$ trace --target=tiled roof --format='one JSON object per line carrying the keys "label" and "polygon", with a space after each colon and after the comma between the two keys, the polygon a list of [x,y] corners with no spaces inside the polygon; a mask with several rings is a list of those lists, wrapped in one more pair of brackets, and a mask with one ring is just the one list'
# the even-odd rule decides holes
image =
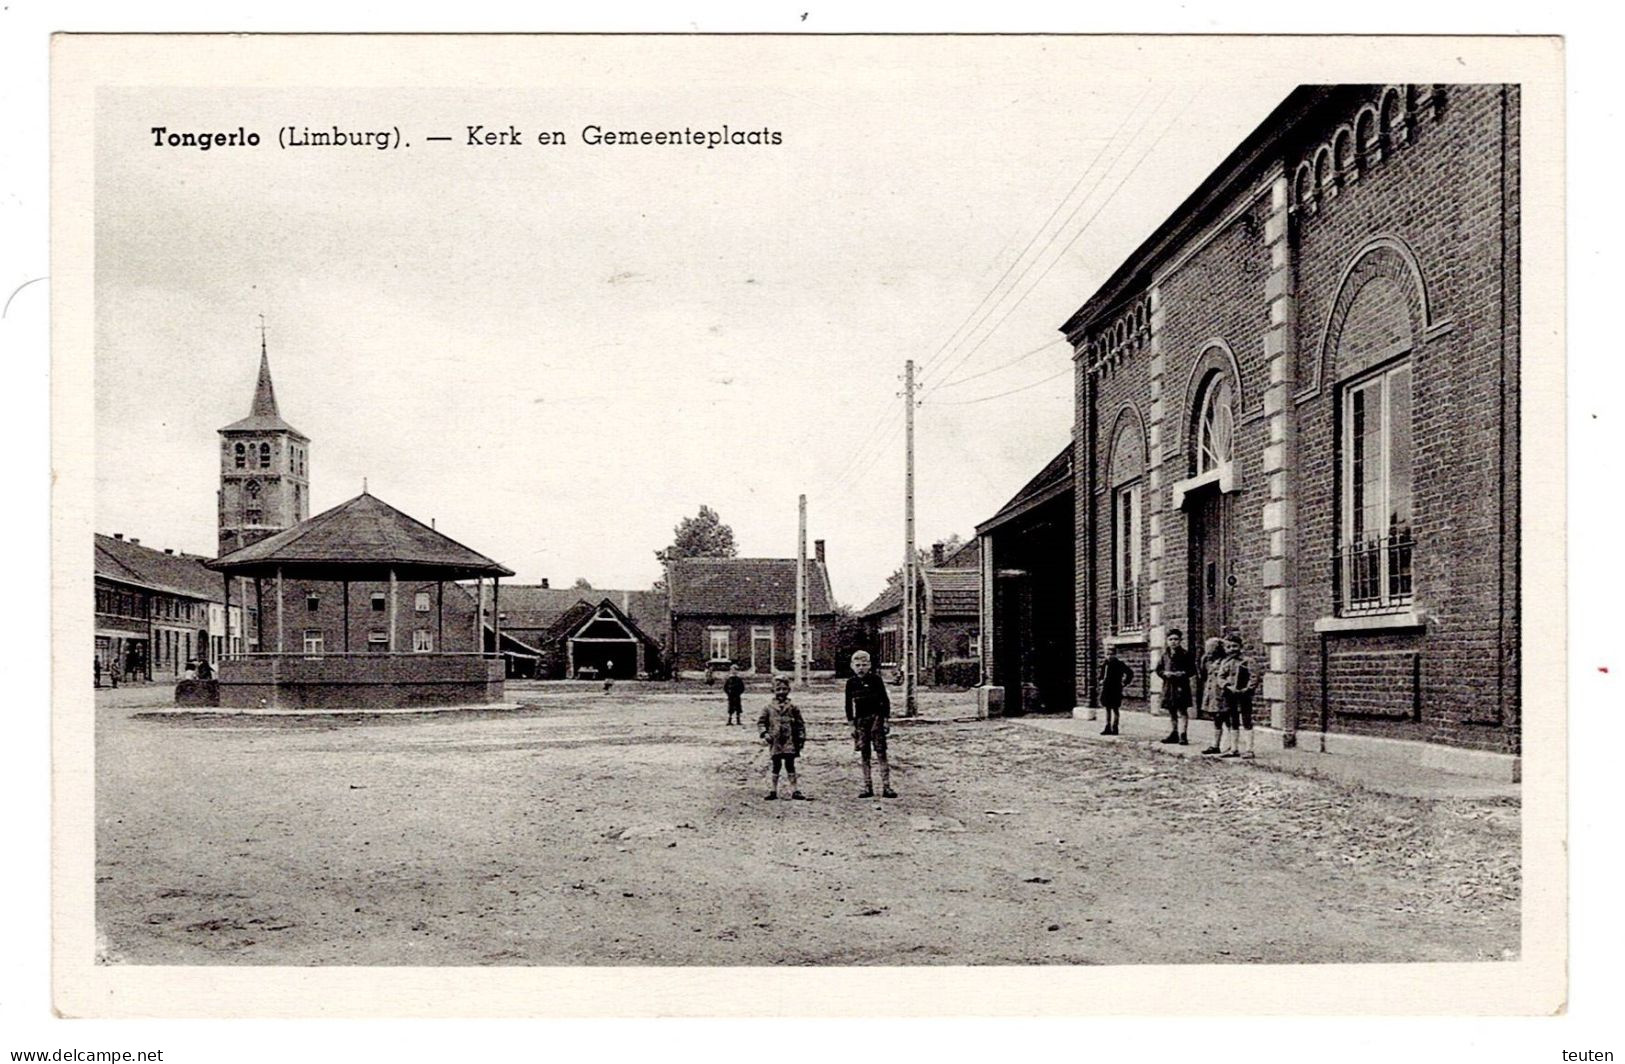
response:
{"label": "tiled roof", "polygon": [[[922,570],[922,583],[929,584],[931,591],[932,616],[956,615],[977,615],[979,611],[981,576],[979,569],[931,567]],[[890,582],[877,598],[857,612],[858,617],[873,617],[896,610],[901,606],[902,584]]]}
{"label": "tiled roof", "polygon": [[223,602],[224,597],[222,576],[205,567],[206,558],[183,553],[173,554],[97,533],[95,537],[95,575],[109,579],[118,580],[205,601]]}
{"label": "tiled roof", "polygon": [[949,615],[976,615],[980,613],[981,570],[934,568],[926,571],[926,577],[931,589],[931,607],[934,616]]}
{"label": "tiled roof", "polygon": [[[696,558],[674,561],[668,570],[673,614],[728,616],[779,616],[795,614],[796,559],[736,558]],[[833,599],[826,567],[815,559],[808,559],[808,613],[815,616],[831,613]]]}
{"label": "tiled roof", "polygon": [[274,535],[209,563],[211,568],[236,571],[294,564],[395,566],[443,571],[448,578],[472,577],[480,574],[512,576],[512,571],[445,536],[369,494],[365,493]]}
{"label": "tiled roof", "polygon": [[582,591],[575,604],[558,617],[550,627],[543,642],[549,642],[566,638],[574,635],[597,615],[600,608],[607,606],[621,620],[626,622],[633,636],[650,645],[658,646],[658,642],[651,633],[621,609],[619,599],[612,599],[605,593],[588,592]]}
{"label": "tiled roof", "polygon": [[1071,490],[1073,485],[1073,444],[1069,441],[1061,451],[1045,465],[1041,471],[1028,482],[991,518],[977,527],[978,534],[991,530],[1030,508],[1066,490]]}
{"label": "tiled roof", "polygon": [[[660,633],[666,629],[666,595],[660,591],[635,590],[557,588],[504,583],[500,591],[500,609],[505,618],[504,627],[541,631],[549,629],[559,617],[583,599],[593,604],[608,598],[640,628],[649,633]],[[491,590],[488,584],[485,591],[486,607],[490,604]]]}
{"label": "tiled roof", "polygon": [[901,605],[902,593],[902,582],[890,582],[878,596],[867,605],[857,611],[857,617],[870,617],[896,609]]}

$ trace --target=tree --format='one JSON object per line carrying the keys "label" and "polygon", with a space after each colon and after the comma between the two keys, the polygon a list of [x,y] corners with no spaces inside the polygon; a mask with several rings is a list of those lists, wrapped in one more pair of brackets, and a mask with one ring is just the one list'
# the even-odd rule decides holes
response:
{"label": "tree", "polygon": [[716,511],[702,504],[696,516],[683,518],[674,529],[674,540],[671,545],[655,552],[656,559],[664,566],[675,560],[686,558],[717,557],[735,557],[737,554],[733,532],[729,526],[722,523]]}
{"label": "tree", "polygon": [[[956,532],[933,545],[940,548],[943,557],[947,558],[964,545],[964,540]],[[934,561],[934,550],[916,548],[916,570],[931,566]],[[903,581],[903,571],[901,565],[887,577],[888,586],[900,586]]]}
{"label": "tree", "polygon": [[584,577],[577,577],[571,589],[589,591],[593,590],[593,585]]}

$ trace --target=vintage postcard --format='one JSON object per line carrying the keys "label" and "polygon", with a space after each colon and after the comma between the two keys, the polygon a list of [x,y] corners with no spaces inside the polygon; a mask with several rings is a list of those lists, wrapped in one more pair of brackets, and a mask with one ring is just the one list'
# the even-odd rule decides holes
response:
{"label": "vintage postcard", "polygon": [[[59,36],[53,43],[55,1005],[67,1016],[1017,1015],[1156,1012],[1550,1014],[1566,1000],[1562,50],[1555,38],[614,35],[492,36]],[[771,974],[772,996],[718,992]],[[1214,981],[1257,990],[1221,1004]]]}

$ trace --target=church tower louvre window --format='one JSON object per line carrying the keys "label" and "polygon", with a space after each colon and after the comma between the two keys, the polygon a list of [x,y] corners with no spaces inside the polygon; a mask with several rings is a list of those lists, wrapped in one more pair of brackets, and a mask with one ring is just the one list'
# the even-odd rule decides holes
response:
{"label": "church tower louvre window", "polygon": [[263,323],[259,367],[248,415],[220,429],[221,455],[218,553],[224,555],[291,527],[307,517],[309,489],[307,458],[309,439],[281,417],[272,377]]}

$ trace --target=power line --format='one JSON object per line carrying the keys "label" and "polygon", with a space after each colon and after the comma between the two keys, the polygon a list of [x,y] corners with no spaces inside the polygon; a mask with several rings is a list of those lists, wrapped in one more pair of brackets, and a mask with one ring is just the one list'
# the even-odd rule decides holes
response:
{"label": "power line", "polygon": [[[1036,229],[1026,244],[1001,275],[938,349],[921,364],[921,375],[931,372],[933,363],[946,352],[969,337],[960,335],[966,324],[972,320],[999,288],[1078,189],[1094,170],[1099,161],[1110,151],[1111,147],[1150,92],[1148,87],[1125,112],[1123,119],[1068,191],[1057,203],[1043,223]],[[1052,234],[1045,247],[1052,243],[1057,234]],[[1013,282],[1019,284],[1026,271]]]}
{"label": "power line", "polygon": [[[1146,116],[1131,138],[1105,168],[1091,187],[1088,194],[1077,204],[1050,241],[1046,242],[1045,251],[1049,250],[1061,233],[1090,201],[1110,175],[1112,170],[1127,157],[1133,141],[1142,136],[1151,125],[1158,107],[1168,98],[1165,94]],[[1042,279],[1065,254],[1064,247],[1020,297],[1008,305],[1004,312],[969,348],[959,355],[958,359],[946,373],[950,375],[958,371],[991,337],[1015,309],[1019,306]],[[1079,235],[1086,230],[1122,186],[1120,181],[1078,231]],[[1017,286],[1026,279],[1038,262],[1036,258],[1016,281]],[[995,305],[989,308],[977,325],[978,330],[999,307]],[[1001,302],[1015,292],[1015,286],[1001,298]]]}
{"label": "power line", "polygon": [[1073,372],[1073,367],[1069,367],[1053,375],[1020,387],[996,394],[968,400],[957,400],[935,401],[932,405],[969,405],[989,401],[1029,390],[1067,375]]}
{"label": "power line", "polygon": [[[1083,207],[1087,205],[1116,164],[1124,158],[1132,144],[1150,124],[1152,117],[1168,95],[1164,94],[1146,115],[1145,119],[1113,155],[1113,147],[1117,145],[1119,136],[1136,115],[1134,108],[1125,113],[1124,119],[1100,153],[1093,158],[1075,185],[1074,190],[1093,174],[1102,161],[1112,156],[1100,170],[1087,191],[1057,227],[1050,234],[1034,257],[1024,266],[1008,288],[989,304],[968,332],[963,335],[956,346],[960,346],[969,341],[999,306],[1031,272]],[[1071,196],[1071,192],[1057,207],[1056,214]]]}
{"label": "power line", "polygon": [[986,370],[937,385],[936,388],[948,388],[957,386],[1008,368],[1021,362],[1052,347],[1066,343],[1064,337],[1057,337],[1017,357]]}
{"label": "power line", "polygon": [[[964,364],[1030,295],[1089,229],[1124,186],[1171,130],[1194,100],[1194,96],[1185,102],[1152,142],[1117,183],[1083,225],[1062,248],[1020,297],[1010,304],[1001,317],[970,350],[966,352],[954,366],[955,371]],[[934,391],[937,386],[933,386],[929,391]]]}

